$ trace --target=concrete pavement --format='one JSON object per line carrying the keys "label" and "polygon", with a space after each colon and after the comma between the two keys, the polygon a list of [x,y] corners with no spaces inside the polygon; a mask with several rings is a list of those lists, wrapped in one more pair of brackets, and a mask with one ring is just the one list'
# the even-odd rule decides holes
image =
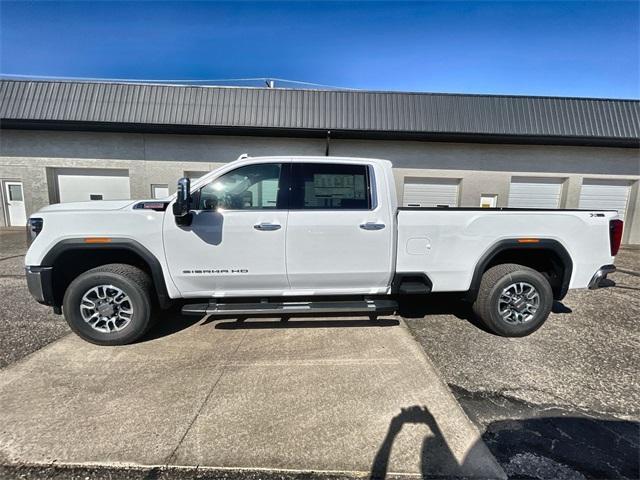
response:
{"label": "concrete pavement", "polygon": [[496,477],[505,476],[475,429],[403,323],[391,318],[375,321],[342,318],[338,319],[294,319],[287,323],[269,320],[199,322],[176,333],[126,347],[97,347],[69,335],[0,372],[0,403],[3,407],[0,437],[0,462],[36,464],[51,463],[127,465],[169,465],[354,472],[382,476],[386,473]]}

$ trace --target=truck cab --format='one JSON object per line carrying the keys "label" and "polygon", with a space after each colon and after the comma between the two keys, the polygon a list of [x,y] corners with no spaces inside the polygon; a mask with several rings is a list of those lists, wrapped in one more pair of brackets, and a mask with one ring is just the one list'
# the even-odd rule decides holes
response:
{"label": "truck cab", "polygon": [[175,221],[169,216],[163,223],[166,260],[173,281],[183,297],[206,297],[377,294],[387,293],[394,270],[396,196],[390,162],[353,159],[319,159],[270,158],[246,159],[241,166],[231,165],[201,179],[191,187],[191,202],[187,213],[188,223]]}

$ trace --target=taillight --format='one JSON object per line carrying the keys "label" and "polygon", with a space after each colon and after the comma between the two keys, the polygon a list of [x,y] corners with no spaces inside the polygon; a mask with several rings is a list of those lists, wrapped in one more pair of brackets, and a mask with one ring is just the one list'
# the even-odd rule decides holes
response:
{"label": "taillight", "polygon": [[609,235],[610,237],[610,250],[612,256],[616,256],[618,252],[621,243],[623,230],[623,220],[615,219],[610,221]]}

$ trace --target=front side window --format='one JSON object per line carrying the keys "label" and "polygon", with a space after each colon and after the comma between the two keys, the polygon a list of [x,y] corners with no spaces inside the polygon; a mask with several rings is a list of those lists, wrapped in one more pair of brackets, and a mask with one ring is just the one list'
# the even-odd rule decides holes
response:
{"label": "front side window", "polygon": [[227,173],[201,188],[198,200],[198,210],[205,210],[222,209],[233,210],[278,209],[278,197],[281,174],[283,169],[282,164],[270,163],[244,166]]}
{"label": "front side window", "polygon": [[327,209],[366,210],[371,209],[371,198],[369,184],[368,166],[364,165],[334,164],[323,163],[293,163],[292,209]]}

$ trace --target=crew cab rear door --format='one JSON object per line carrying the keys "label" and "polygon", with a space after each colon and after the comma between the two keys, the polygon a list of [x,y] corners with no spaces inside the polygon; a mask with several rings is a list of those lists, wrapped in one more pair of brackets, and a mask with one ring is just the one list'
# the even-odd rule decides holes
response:
{"label": "crew cab rear door", "polygon": [[285,234],[287,226],[287,207],[289,162],[267,162],[244,165],[223,173],[193,193],[194,208],[191,226],[177,226],[173,215],[166,215],[164,225],[164,243],[166,256],[172,278],[176,286],[185,297],[257,295],[278,295],[289,289],[285,264]]}
{"label": "crew cab rear door", "polygon": [[303,294],[321,293],[332,294],[384,293],[389,283],[392,267],[392,252],[395,226],[388,202],[379,202],[376,192],[385,188],[383,181],[376,184],[376,178],[382,179],[384,172],[380,171],[377,176],[374,166],[365,163],[330,161],[293,161],[292,166],[292,177],[286,245],[287,271],[291,289]]}

